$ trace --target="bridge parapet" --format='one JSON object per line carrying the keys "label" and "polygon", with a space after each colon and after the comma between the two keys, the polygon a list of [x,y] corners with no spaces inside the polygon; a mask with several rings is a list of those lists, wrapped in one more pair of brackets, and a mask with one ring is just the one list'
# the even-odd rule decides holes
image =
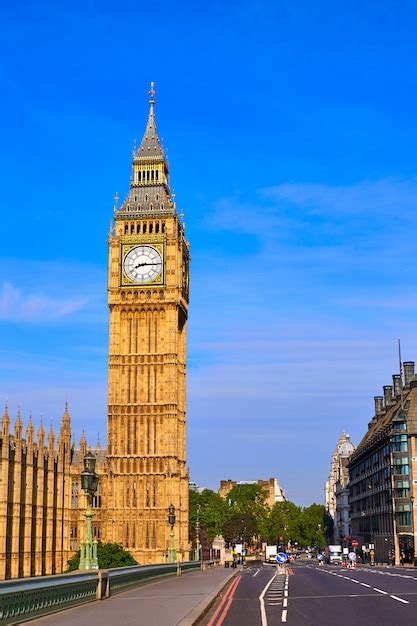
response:
{"label": "bridge parapet", "polygon": [[58,575],[28,578],[4,581],[0,581],[0,624],[18,624],[32,618],[38,617],[77,605],[98,600],[104,600],[112,594],[164,577],[179,575],[191,571],[210,568],[218,564],[217,560],[210,561],[195,561],[143,566],[133,566],[103,570],[97,570],[86,572],[78,572]]}

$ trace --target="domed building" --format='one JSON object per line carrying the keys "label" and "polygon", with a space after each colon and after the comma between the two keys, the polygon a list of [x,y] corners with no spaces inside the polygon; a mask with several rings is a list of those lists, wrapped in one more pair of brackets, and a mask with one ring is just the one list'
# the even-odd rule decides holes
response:
{"label": "domed building", "polygon": [[325,503],[327,512],[333,518],[334,524],[334,537],[333,539],[335,543],[342,543],[344,537],[348,537],[350,533],[349,498],[349,475],[348,466],[349,458],[354,451],[355,447],[350,440],[350,436],[343,430],[332,456],[330,474],[325,486]]}

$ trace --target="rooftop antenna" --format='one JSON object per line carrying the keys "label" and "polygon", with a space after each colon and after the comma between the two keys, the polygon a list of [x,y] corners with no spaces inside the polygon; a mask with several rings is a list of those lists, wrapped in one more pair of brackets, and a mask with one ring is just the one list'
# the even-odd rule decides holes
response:
{"label": "rooftop antenna", "polygon": [[399,338],[398,339],[398,345],[399,363],[400,369],[401,389],[401,409],[404,410],[403,391],[403,368],[401,352],[401,342]]}

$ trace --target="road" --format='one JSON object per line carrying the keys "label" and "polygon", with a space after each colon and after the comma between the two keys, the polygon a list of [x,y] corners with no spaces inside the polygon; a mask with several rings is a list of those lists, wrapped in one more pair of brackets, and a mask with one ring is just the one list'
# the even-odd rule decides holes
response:
{"label": "road", "polygon": [[417,625],[417,571],[394,568],[380,568],[362,567],[355,570],[347,570],[328,565],[318,566],[315,562],[299,561],[286,567],[286,573],[277,575],[274,567],[257,562],[250,565],[233,579],[224,593],[201,622],[201,626],[273,626],[284,623],[294,626],[383,626],[406,626]]}

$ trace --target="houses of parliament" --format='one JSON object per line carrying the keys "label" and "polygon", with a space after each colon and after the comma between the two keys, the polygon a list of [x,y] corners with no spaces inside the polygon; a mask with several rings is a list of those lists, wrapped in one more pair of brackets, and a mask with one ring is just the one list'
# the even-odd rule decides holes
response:
{"label": "houses of parliament", "polygon": [[148,118],[144,135],[139,147],[133,151],[130,187],[124,202],[115,208],[108,240],[108,289],[109,325],[107,450],[89,446],[83,435],[77,448],[71,441],[71,423],[68,405],[64,408],[59,433],[45,432],[42,425],[35,431],[31,416],[25,428],[19,413],[13,421],[6,406],[2,419],[0,446],[0,579],[61,573],[84,538],[84,515],[87,502],[79,480],[84,457],[90,448],[97,459],[96,470],[100,477],[98,490],[93,499],[93,536],[101,541],[121,543],[142,564],[162,562],[166,559],[170,528],[167,522],[167,509],[171,503],[176,509],[175,544],[177,558],[188,560],[188,476],[186,466],[186,327],[189,296],[189,246],[170,191],[168,162],[157,134],[155,119],[155,92],[151,83]]}

